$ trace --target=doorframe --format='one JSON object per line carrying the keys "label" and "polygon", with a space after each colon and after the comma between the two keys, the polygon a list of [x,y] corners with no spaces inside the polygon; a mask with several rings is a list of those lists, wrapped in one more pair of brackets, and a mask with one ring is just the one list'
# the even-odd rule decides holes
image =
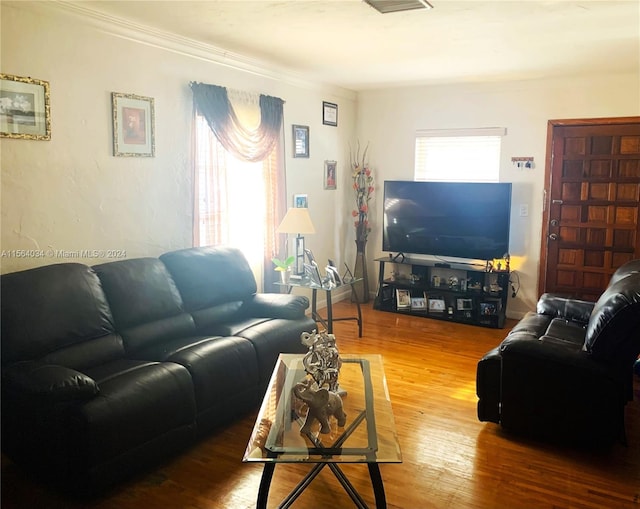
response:
{"label": "doorframe", "polygon": [[616,125],[640,122],[640,116],[631,116],[629,117],[614,117],[598,118],[576,119],[553,119],[548,121],[547,126],[547,138],[545,164],[545,171],[543,189],[543,204],[541,239],[538,278],[537,294],[539,298],[546,279],[547,257],[547,240],[549,232],[550,212],[550,206],[551,172],[553,160],[553,137],[555,128],[564,127],[572,127],[602,125]]}

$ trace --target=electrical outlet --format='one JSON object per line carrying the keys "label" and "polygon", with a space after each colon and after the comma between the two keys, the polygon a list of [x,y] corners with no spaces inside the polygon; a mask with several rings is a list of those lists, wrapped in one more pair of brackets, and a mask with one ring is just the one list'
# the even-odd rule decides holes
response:
{"label": "electrical outlet", "polygon": [[528,217],[529,213],[528,208],[528,204],[521,204],[520,207],[519,213],[520,217]]}

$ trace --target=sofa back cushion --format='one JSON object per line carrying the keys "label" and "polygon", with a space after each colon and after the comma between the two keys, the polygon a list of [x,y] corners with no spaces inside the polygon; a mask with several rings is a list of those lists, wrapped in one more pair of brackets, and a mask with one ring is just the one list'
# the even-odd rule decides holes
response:
{"label": "sofa back cushion", "polygon": [[[184,301],[185,309],[190,312],[241,301],[246,300],[257,292],[256,282],[250,267],[245,257],[241,251],[235,248],[224,246],[210,246],[184,249],[163,254],[159,257],[167,267],[174,279]],[[237,307],[232,305],[233,312],[237,311]]]}
{"label": "sofa back cushion", "polygon": [[46,358],[66,366],[79,369],[124,356],[122,341],[114,331],[113,318],[99,279],[91,267],[76,263],[64,263],[45,266],[3,275],[0,280],[1,303],[2,364],[6,365],[17,361]]}
{"label": "sofa back cushion", "polygon": [[95,266],[94,269],[100,279],[113,314],[115,325],[123,338],[127,351],[134,351],[158,342],[191,335],[195,333],[195,327],[192,317],[184,311],[181,297],[171,276],[162,262],[155,258],[137,258],[107,263]]}
{"label": "sofa back cushion", "polygon": [[594,306],[586,331],[584,348],[595,357],[614,361],[636,356],[640,353],[640,273],[632,273],[609,285]]}

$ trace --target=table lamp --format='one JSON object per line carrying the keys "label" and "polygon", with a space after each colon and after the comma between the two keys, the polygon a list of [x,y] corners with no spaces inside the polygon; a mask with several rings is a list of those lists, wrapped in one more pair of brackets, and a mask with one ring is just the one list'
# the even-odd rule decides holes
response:
{"label": "table lamp", "polygon": [[304,238],[301,234],[315,234],[315,229],[313,225],[307,208],[289,208],[281,223],[276,230],[277,233],[296,234],[295,243],[295,254],[296,260],[294,272],[295,275],[304,275]]}

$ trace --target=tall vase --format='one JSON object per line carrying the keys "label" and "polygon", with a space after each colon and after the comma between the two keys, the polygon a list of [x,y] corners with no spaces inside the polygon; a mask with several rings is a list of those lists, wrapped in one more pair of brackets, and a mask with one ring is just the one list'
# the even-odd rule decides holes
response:
{"label": "tall vase", "polygon": [[354,270],[354,277],[361,280],[353,285],[354,291],[351,296],[352,302],[357,298],[360,303],[367,303],[369,300],[369,288],[365,252],[366,240],[355,240],[357,249]]}

